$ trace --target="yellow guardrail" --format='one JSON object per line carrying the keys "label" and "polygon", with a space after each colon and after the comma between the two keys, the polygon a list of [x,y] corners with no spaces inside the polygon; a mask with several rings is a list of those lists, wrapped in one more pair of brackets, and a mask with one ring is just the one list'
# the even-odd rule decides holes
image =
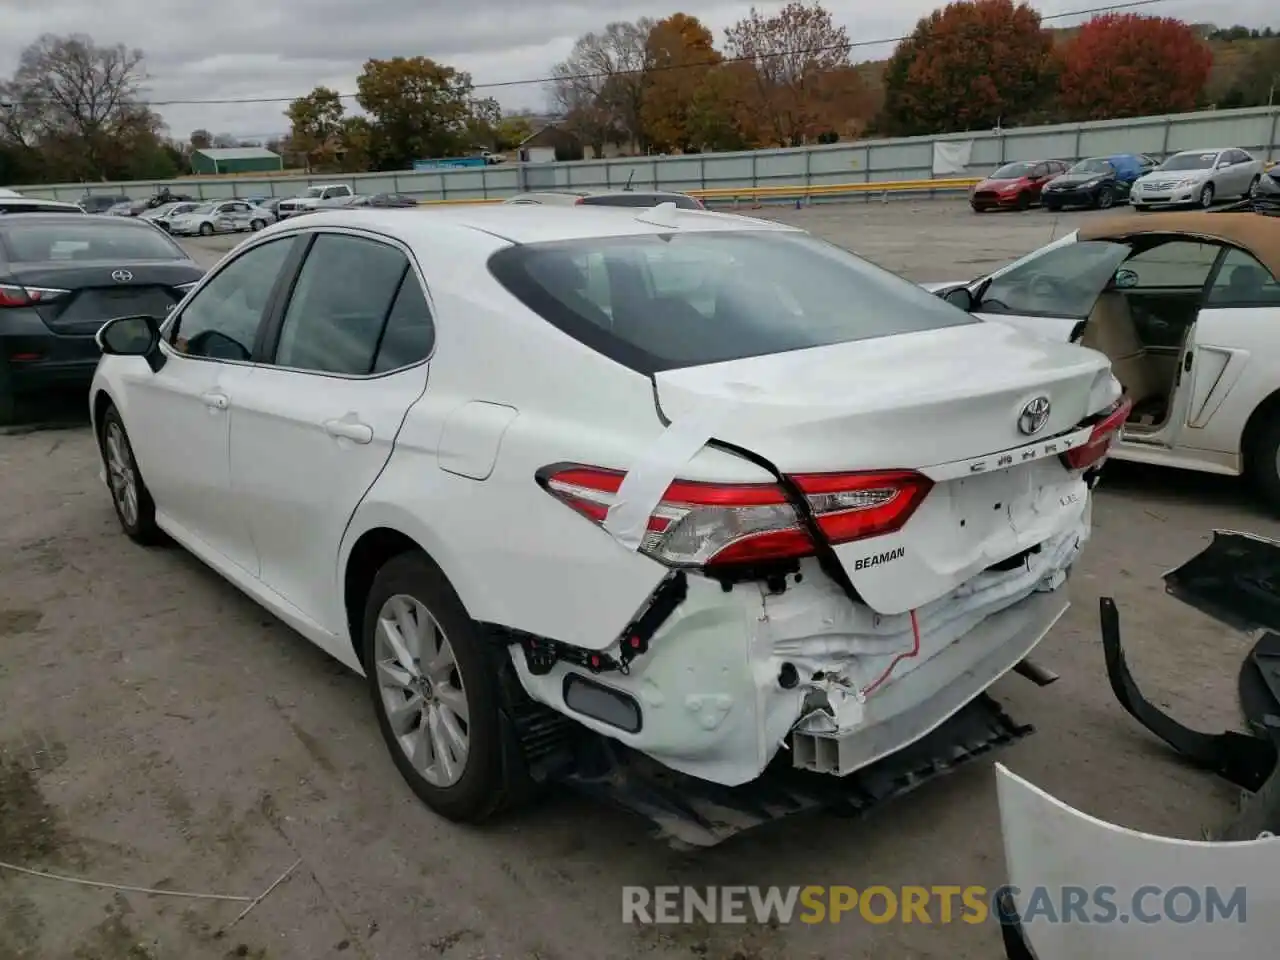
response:
{"label": "yellow guardrail", "polygon": [[[848,183],[692,189],[683,192],[703,200],[726,201],[782,199],[910,192],[939,190],[948,191],[965,190],[981,182],[981,178],[941,178],[892,181],[869,181]],[[505,198],[420,200],[419,205],[461,205],[501,203]]]}

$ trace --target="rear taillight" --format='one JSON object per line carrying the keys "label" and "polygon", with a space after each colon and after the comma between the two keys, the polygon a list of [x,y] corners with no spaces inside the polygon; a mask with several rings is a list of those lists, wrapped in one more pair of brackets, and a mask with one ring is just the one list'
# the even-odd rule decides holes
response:
{"label": "rear taillight", "polygon": [[[640,551],[667,566],[721,568],[728,565],[754,564],[813,555],[815,544],[780,487],[775,484],[719,484],[678,480],[672,482],[650,517]],[[790,478],[803,493],[819,527],[832,545],[895,532],[905,524],[932,487],[930,479],[911,471],[880,471],[867,473],[798,475]],[[574,465],[549,469],[538,478],[548,492],[598,525],[603,524],[624,476],[618,471]]]}
{"label": "rear taillight", "polygon": [[42,304],[66,295],[69,291],[61,289],[0,284],[0,307],[21,307]]}
{"label": "rear taillight", "polygon": [[1078,470],[1093,466],[1101,462],[1106,456],[1112,443],[1126,422],[1132,409],[1132,402],[1128,397],[1122,397],[1093,425],[1089,439],[1086,443],[1067,452],[1062,455],[1063,462],[1069,469]]}
{"label": "rear taillight", "polygon": [[574,204],[577,205],[581,205],[585,203],[585,197],[580,196],[575,199]]}

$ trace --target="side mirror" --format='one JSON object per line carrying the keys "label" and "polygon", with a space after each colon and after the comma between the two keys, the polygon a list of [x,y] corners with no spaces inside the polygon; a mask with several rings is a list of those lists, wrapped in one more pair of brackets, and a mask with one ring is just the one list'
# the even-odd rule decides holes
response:
{"label": "side mirror", "polygon": [[163,362],[163,355],[159,352],[160,334],[160,324],[154,317],[144,315],[115,318],[106,322],[95,335],[95,341],[104,355],[121,356],[140,356],[146,358],[153,371],[159,370]]}
{"label": "side mirror", "polygon": [[975,299],[972,293],[967,287],[961,286],[948,291],[943,295],[943,299],[955,306],[966,312],[971,312],[976,305]]}

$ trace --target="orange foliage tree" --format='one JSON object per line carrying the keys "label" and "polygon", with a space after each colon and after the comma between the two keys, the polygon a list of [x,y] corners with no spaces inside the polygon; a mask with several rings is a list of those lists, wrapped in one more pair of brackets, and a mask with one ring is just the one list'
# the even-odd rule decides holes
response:
{"label": "orange foliage tree", "polygon": [[1066,117],[1073,120],[1107,119],[1195,110],[1212,68],[1212,54],[1208,46],[1187,23],[1171,18],[1146,17],[1135,14],[1108,14],[1091,19],[1062,47],[1059,104]]}
{"label": "orange foliage tree", "polygon": [[972,2],[954,2],[919,20],[911,36],[900,43],[884,69],[884,104],[876,125],[879,132],[892,135],[914,135],[990,128],[1035,110],[1053,88],[1052,36],[1042,27],[1040,15],[1024,1],[1016,5],[1010,0],[976,0]]}
{"label": "orange foliage tree", "polygon": [[723,59],[715,49],[712,34],[696,17],[677,13],[654,24],[648,36],[646,47],[647,73],[641,112],[644,131],[649,142],[655,149],[665,151],[678,148],[687,153],[702,146],[692,121],[699,95],[706,99],[709,74]]}
{"label": "orange foliage tree", "polygon": [[726,51],[731,59],[753,66],[751,111],[758,117],[762,133],[777,146],[791,146],[815,140],[820,135],[841,129],[867,107],[868,94],[857,73],[850,68],[848,35],[844,28],[835,26],[829,12],[818,2],[791,0],[775,16],[765,16],[753,7],[748,16],[726,31]]}

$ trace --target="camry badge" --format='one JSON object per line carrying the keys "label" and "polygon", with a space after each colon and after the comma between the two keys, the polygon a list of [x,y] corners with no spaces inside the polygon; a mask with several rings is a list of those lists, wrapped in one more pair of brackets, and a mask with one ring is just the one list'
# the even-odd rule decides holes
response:
{"label": "camry badge", "polygon": [[120,269],[115,271],[111,275],[111,277],[114,281],[122,283],[131,281],[133,278],[133,274],[127,270]]}

